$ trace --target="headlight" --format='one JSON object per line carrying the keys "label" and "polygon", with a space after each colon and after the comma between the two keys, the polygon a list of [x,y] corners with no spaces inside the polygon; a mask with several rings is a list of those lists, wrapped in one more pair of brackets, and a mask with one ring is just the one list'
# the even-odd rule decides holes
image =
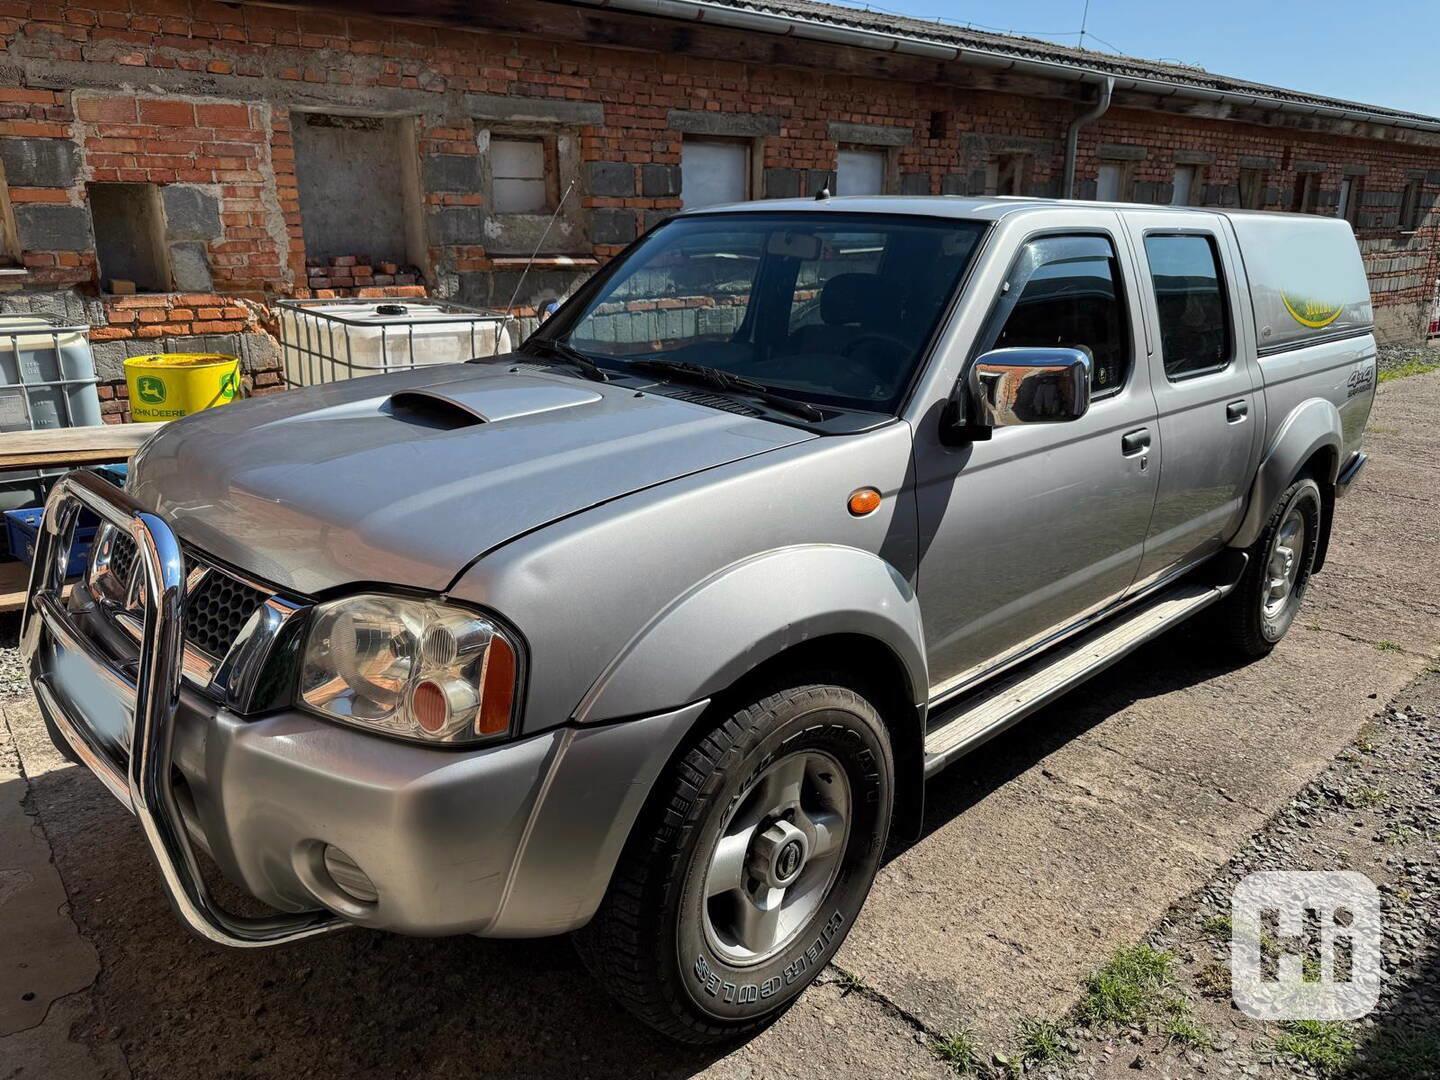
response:
{"label": "headlight", "polygon": [[365,593],[317,606],[307,638],[301,676],[301,701],[322,715],[401,736],[436,743],[467,743],[505,736],[511,729],[520,673],[517,646],[495,622],[469,610],[433,601]]}

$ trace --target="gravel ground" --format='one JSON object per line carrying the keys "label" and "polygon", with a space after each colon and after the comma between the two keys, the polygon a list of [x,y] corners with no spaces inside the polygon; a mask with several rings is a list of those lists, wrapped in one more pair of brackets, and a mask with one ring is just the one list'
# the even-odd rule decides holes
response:
{"label": "gravel ground", "polygon": [[1378,370],[1382,373],[1399,369],[1407,365],[1416,363],[1429,365],[1440,364],[1440,347],[1428,347],[1422,343],[1417,345],[1383,345],[1378,348]]}
{"label": "gravel ground", "polygon": [[0,700],[24,696],[30,692],[24,665],[18,652],[19,615],[0,615]]}
{"label": "gravel ground", "polygon": [[[1377,713],[1357,741],[1253,837],[1211,883],[1175,906],[1144,945],[1171,957],[1171,972],[1159,999],[1171,1002],[1130,1023],[1059,1025],[1051,1040],[1059,1050],[1046,1062],[1034,1061],[1027,1072],[1043,1077],[1119,1080],[1140,1073],[1165,1078],[1301,1076],[1409,1080],[1440,1077],[1440,772],[1440,669],[1433,669]],[[1374,880],[1382,896],[1384,981],[1379,1006],[1361,1021],[1311,1028],[1308,1061],[1284,1049],[1292,1028],[1246,1018],[1231,1002],[1228,964],[1230,896],[1239,880],[1253,871],[1282,870],[1359,870]],[[1005,1060],[1000,1068],[978,1064],[971,1072],[1000,1074],[1024,1063]],[[1178,1015],[1194,1027],[1176,1025]]]}

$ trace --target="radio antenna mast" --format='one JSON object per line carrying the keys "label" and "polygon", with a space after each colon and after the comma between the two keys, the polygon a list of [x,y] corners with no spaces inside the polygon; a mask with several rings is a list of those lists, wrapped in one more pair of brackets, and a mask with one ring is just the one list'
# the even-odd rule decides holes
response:
{"label": "radio antenna mast", "polygon": [[537,256],[575,184],[576,180],[572,180],[566,188],[526,263],[521,272],[505,310],[504,322],[508,326],[513,308],[526,276]]}

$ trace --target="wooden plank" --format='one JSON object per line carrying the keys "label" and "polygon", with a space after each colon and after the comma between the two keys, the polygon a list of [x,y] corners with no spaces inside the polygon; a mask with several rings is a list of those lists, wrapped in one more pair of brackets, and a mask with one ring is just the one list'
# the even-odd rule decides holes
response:
{"label": "wooden plank", "polygon": [[27,593],[30,569],[29,565],[19,561],[0,562],[0,613],[10,613],[23,608]]}
{"label": "wooden plank", "polygon": [[158,423],[144,424],[119,424],[0,434],[0,471],[48,467],[67,467],[126,462],[147,439],[165,425]]}

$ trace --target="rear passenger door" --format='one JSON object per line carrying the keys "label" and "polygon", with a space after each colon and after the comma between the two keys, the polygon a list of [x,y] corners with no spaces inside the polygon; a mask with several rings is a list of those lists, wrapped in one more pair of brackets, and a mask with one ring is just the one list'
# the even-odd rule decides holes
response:
{"label": "rear passenger door", "polygon": [[1248,325],[1243,320],[1242,273],[1222,220],[1208,213],[1138,213],[1125,215],[1141,279],[1141,291],[1147,315],[1151,372],[1163,458],[1154,512],[1135,589],[1220,549],[1243,515],[1257,436],[1264,425]]}

